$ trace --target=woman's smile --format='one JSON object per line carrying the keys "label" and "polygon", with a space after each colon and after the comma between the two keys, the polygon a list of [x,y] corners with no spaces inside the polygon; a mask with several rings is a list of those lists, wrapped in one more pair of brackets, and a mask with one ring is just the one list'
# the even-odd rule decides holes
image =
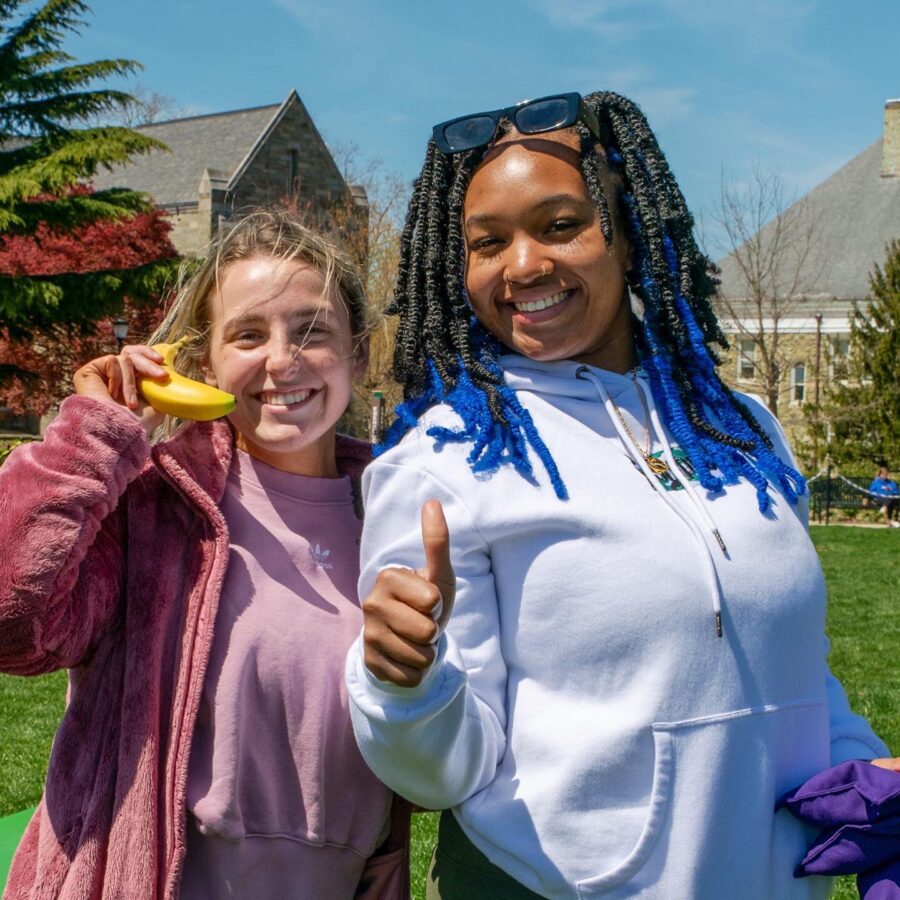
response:
{"label": "woman's smile", "polygon": [[342,299],[327,283],[322,272],[300,260],[286,261],[268,258],[248,258],[233,263],[222,278],[212,304],[212,333],[207,380],[236,395],[238,403],[230,419],[237,432],[237,445],[259,459],[284,470],[320,477],[334,477],[333,453],[335,424],[349,403],[353,377],[361,372],[365,358],[355,349],[349,314]]}
{"label": "woman's smile", "polygon": [[499,141],[474,173],[465,197],[464,218],[466,245],[466,287],[473,312],[482,325],[511,350],[540,361],[570,359],[617,371],[626,371],[634,365],[630,302],[624,275],[631,261],[627,241],[619,228],[614,231],[614,244],[608,244],[602,233],[598,212],[590,197],[578,163],[577,138],[565,131],[535,139]]}
{"label": "woman's smile", "polygon": [[288,408],[295,408],[305,403],[315,391],[308,389],[306,390],[295,390],[287,392],[267,391],[256,396],[259,402],[265,406],[270,406],[283,409]]}
{"label": "woman's smile", "polygon": [[[550,309],[554,309],[571,297],[573,293],[573,289],[569,289],[556,292],[549,296],[535,299],[518,299],[514,297],[510,302],[518,313],[525,313],[530,314],[542,312]],[[529,316],[527,321],[542,321],[542,318]]]}

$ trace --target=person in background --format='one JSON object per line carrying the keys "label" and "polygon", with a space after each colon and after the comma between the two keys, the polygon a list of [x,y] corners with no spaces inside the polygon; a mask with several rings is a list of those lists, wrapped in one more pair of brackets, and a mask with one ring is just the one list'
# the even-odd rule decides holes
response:
{"label": "person in background", "polygon": [[[63,668],[71,672],[68,705],[54,743],[44,794],[13,861],[5,898],[230,898],[403,899],[408,897],[408,808],[368,770],[354,742],[342,676],[343,659],[363,620],[356,593],[359,534],[357,481],[370,454],[368,445],[336,434],[336,424],[350,402],[352,380],[366,367],[368,319],[363,287],[354,266],[333,244],[283,213],[258,212],[223,232],[185,282],[151,344],[189,337],[177,360],[180,371],[236,395],[236,409],[223,420],[182,424],[168,421],[142,401],[136,379],[165,377],[161,356],[148,346],[132,346],[84,365],[74,376],[76,395],[66,399],[43,441],[15,450],[0,471],[0,671],[31,676]],[[148,437],[159,426],[172,436],[153,445]]]}
{"label": "person in background", "polygon": [[900,527],[900,522],[897,518],[900,507],[900,490],[896,481],[891,479],[889,470],[885,467],[881,467],[877,471],[876,475],[869,487],[869,492],[877,496],[878,501],[881,505],[880,510],[888,527]]}
{"label": "person in background", "polygon": [[380,456],[366,471],[361,580],[365,628],[346,660],[351,712],[362,754],[386,783],[420,806],[443,809],[428,889],[430,898],[690,898],[694,900],[809,900],[828,896],[830,880],[792,875],[815,831],[774,806],[783,793],[834,762],[853,757],[896,765],[864,719],[854,714],[826,663],[824,578],[806,528],[805,488],[777,423],[761,405],[730,390],[718,376],[714,346],[726,344],[709,302],[716,288],[711,262],[697,249],[685,201],[646,120],[634,103],[614,93],[554,95],[436,125],[411,201],[401,244],[395,374],[406,394]]}

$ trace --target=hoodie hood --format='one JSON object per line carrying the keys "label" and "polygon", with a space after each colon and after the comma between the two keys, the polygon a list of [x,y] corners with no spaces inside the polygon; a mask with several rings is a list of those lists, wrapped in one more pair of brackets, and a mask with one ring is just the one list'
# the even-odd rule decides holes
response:
{"label": "hoodie hood", "polygon": [[[588,369],[596,379],[601,380],[611,398],[615,399],[628,393],[633,387],[633,371],[620,374],[571,360],[544,362],[533,360],[518,354],[508,354],[500,357],[499,362],[504,371],[508,386],[516,391],[526,391],[552,398],[568,398],[585,401],[597,402],[597,390],[593,383],[578,377],[578,370],[584,367]],[[637,368],[637,377],[646,385],[647,379],[642,370]]]}

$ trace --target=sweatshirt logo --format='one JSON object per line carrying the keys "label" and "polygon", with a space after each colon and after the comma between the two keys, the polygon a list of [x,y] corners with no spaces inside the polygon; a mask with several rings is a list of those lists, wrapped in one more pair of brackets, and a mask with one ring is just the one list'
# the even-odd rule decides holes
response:
{"label": "sweatshirt logo", "polygon": [[330,553],[330,549],[321,548],[317,542],[314,547],[310,551],[313,563],[316,567],[325,570],[330,570],[334,567],[328,560]]}

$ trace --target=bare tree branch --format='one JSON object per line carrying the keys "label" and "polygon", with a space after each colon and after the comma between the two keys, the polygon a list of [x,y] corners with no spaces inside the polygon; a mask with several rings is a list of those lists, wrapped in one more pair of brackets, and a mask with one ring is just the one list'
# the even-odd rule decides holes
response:
{"label": "bare tree branch", "polygon": [[723,262],[723,270],[732,276],[730,289],[721,291],[716,300],[718,314],[730,323],[741,339],[752,342],[755,348],[756,379],[771,411],[777,415],[781,379],[790,364],[780,339],[785,319],[796,314],[804,299],[815,291],[822,278],[820,227],[807,200],[788,196],[783,175],[779,171],[767,170],[756,164],[747,181],[741,182],[722,174],[719,203],[709,216],[726,237],[729,254]]}

